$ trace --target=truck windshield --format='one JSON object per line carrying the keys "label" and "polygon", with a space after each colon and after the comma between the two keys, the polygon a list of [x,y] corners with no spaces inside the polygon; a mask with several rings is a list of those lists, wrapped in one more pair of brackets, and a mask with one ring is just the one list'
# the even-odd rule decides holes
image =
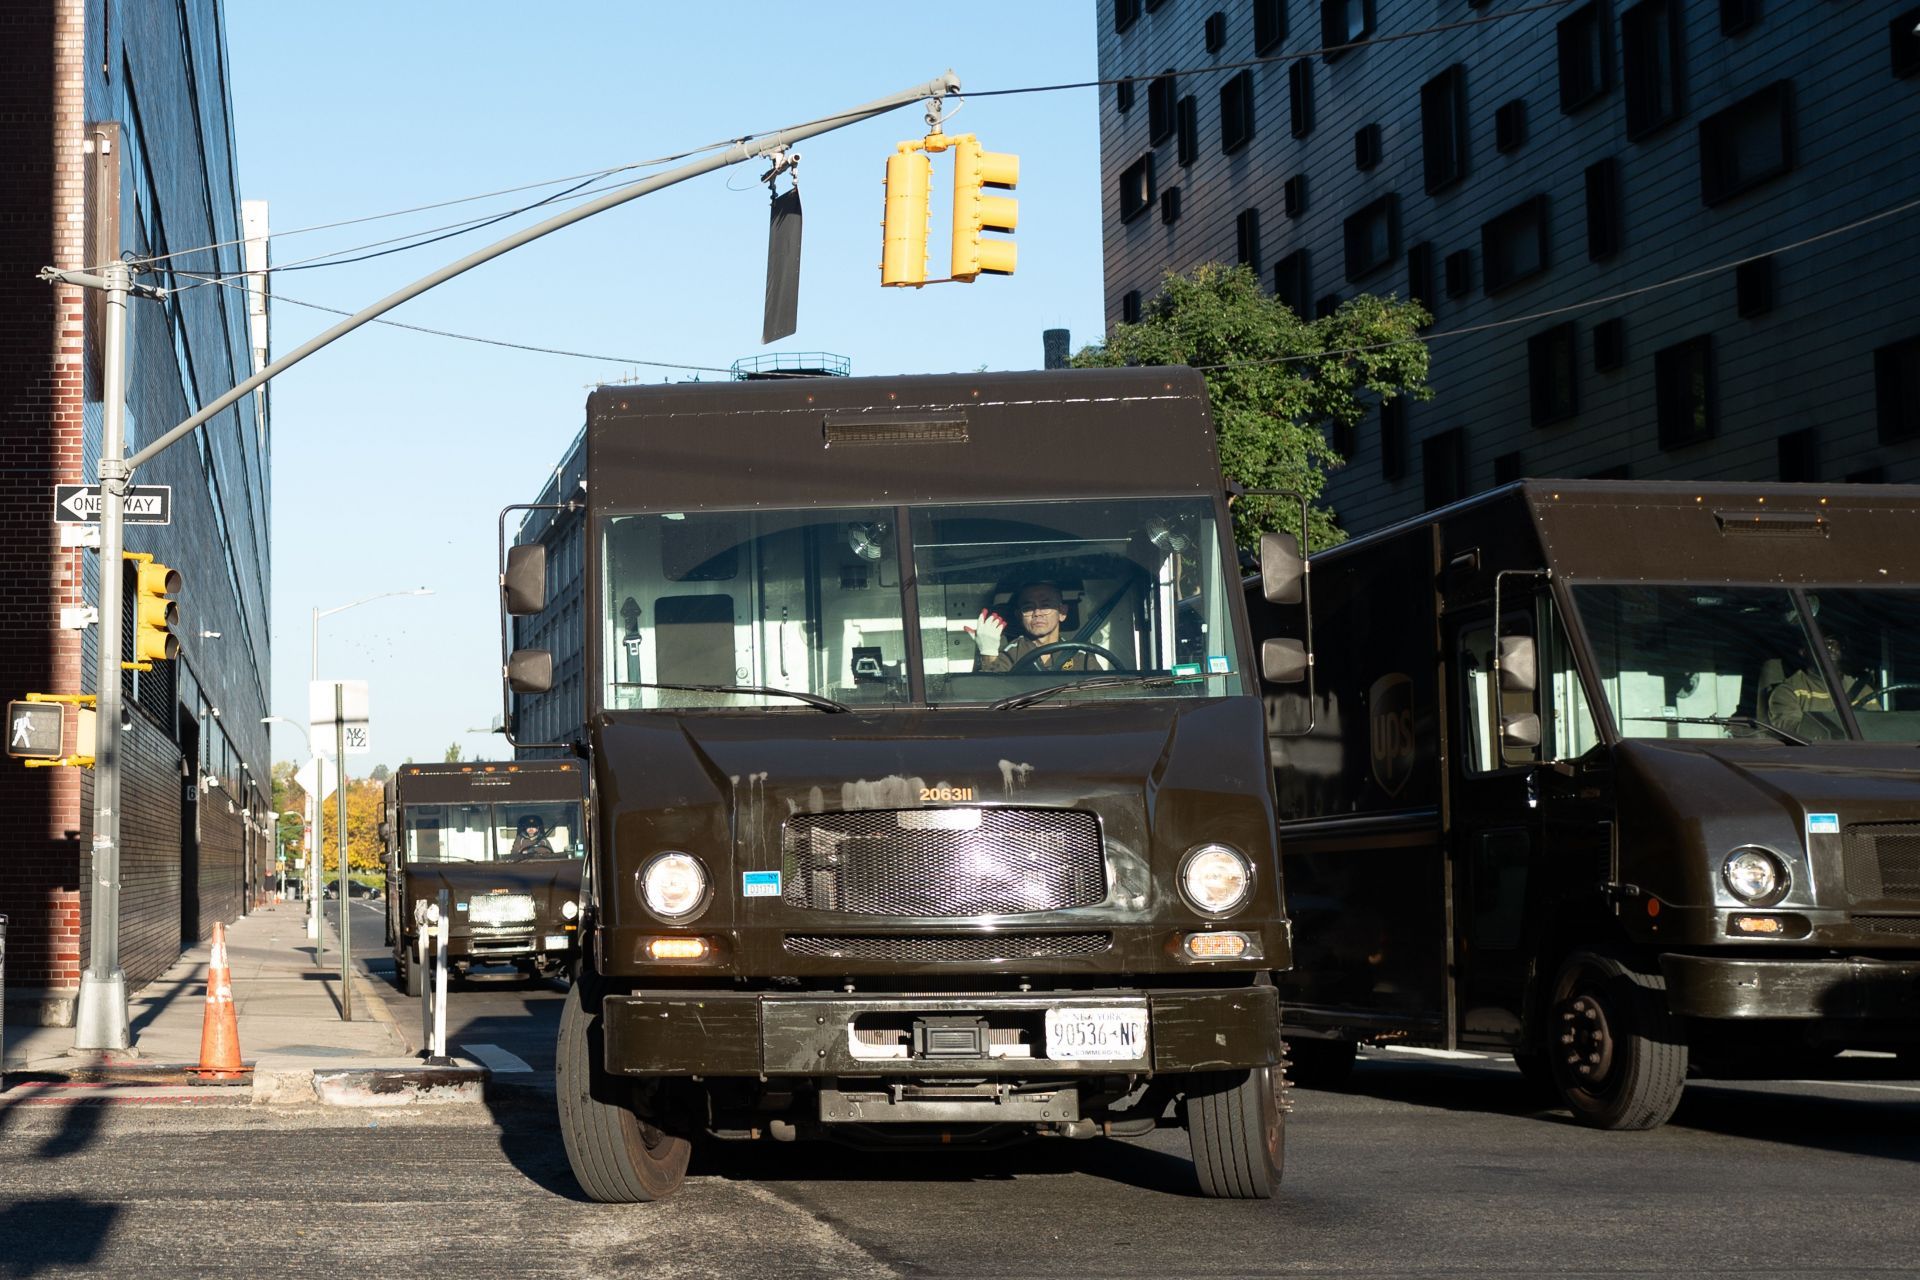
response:
{"label": "truck windshield", "polygon": [[450,804],[409,804],[403,808],[407,860],[421,862],[516,862],[550,858],[577,859],[584,853],[580,838],[580,805],[572,802],[542,802]]}
{"label": "truck windshield", "polygon": [[[1597,664],[1600,683],[1621,735],[1630,738],[1779,738],[1783,734],[1812,743],[1849,737],[1838,703],[1850,704],[1862,738],[1885,741],[1920,740],[1920,590],[1840,588],[1726,588],[1704,585],[1577,586],[1573,593]],[[1814,657],[1823,648],[1829,662]]]}
{"label": "truck windshield", "polygon": [[[1182,676],[1179,681],[1101,681],[1048,698],[1224,695],[1242,691],[1239,658],[1212,504],[1203,498],[927,506],[909,511],[915,562],[903,579],[897,511],[891,507],[631,515],[606,521],[603,634],[608,709],[760,707],[807,711],[783,690],[858,708],[907,704],[911,696],[906,586],[917,588],[919,634],[929,703],[991,703],[1025,692],[1115,673]],[[1057,618],[1051,650],[1036,657],[1030,628],[1045,621],[1038,612],[1019,617],[1022,593],[1043,593]],[[983,609],[1005,621],[997,655],[979,634]]]}

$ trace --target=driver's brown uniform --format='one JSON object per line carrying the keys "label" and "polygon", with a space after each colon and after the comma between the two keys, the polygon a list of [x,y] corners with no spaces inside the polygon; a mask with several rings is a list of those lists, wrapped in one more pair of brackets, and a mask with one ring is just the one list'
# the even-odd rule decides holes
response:
{"label": "driver's brown uniform", "polygon": [[[1818,672],[1802,669],[1774,687],[1767,699],[1766,718],[1769,723],[1790,733],[1818,738],[1841,735],[1834,702],[1825,680]],[[1858,709],[1879,710],[1879,700],[1870,683],[1858,677],[1842,675],[1848,699]],[[1832,718],[1829,722],[1811,718],[1814,712]]]}
{"label": "driver's brown uniform", "polygon": [[[975,667],[976,672],[1007,672],[1031,653],[1055,647],[1054,645],[1041,645],[1030,637],[1023,636],[998,654],[977,656]],[[1103,671],[1107,668],[1102,661],[1084,650],[1074,650],[1051,660],[1044,654],[1035,661],[1039,670],[1079,672],[1084,671]]]}

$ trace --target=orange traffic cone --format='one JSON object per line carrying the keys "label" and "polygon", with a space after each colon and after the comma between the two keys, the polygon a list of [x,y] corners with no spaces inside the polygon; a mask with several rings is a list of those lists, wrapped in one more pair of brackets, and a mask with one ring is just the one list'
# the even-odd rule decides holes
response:
{"label": "orange traffic cone", "polygon": [[200,1062],[195,1072],[207,1079],[234,1079],[246,1074],[240,1056],[236,1009],[234,1005],[223,924],[215,923],[209,966]]}

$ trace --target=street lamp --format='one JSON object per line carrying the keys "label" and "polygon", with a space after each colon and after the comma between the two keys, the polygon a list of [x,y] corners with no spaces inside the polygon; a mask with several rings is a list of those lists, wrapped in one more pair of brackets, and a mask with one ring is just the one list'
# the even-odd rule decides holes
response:
{"label": "street lamp", "polygon": [[321,618],[342,612],[375,600],[398,596],[425,596],[434,594],[431,588],[420,587],[409,590],[396,590],[373,594],[340,606],[324,609],[315,607],[312,611],[311,666],[310,679],[318,681],[318,623]]}
{"label": "street lamp", "polygon": [[307,789],[308,812],[303,817],[307,825],[304,844],[307,866],[307,936],[318,944],[319,934],[319,859],[317,855],[321,796],[316,794],[324,789],[324,764],[313,749],[310,734],[305,724],[280,715],[270,715],[262,718],[262,724],[279,724],[297,729],[306,744],[314,772],[313,786]]}

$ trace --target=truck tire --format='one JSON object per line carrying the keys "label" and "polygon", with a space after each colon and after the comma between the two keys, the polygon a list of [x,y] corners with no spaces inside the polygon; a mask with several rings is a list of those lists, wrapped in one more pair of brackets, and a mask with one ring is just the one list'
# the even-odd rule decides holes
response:
{"label": "truck tire", "polygon": [[571,1168],[582,1190],[592,1200],[603,1203],[639,1203],[661,1199],[680,1188],[692,1153],[689,1139],[664,1132],[639,1117],[620,1095],[626,1082],[608,1079],[600,1069],[599,984],[589,979],[577,983],[569,993],[561,1016],[556,1055],[556,1088],[559,1125]]}
{"label": "truck tire", "polygon": [[1553,989],[1542,1045],[1558,1096],[1580,1123],[1600,1129],[1627,1131],[1649,1130],[1664,1124],[1676,1110],[1688,1070],[1688,1051],[1682,1023],[1668,1008],[1664,978],[1659,972],[1608,951],[1573,952],[1561,967]]}
{"label": "truck tire", "polygon": [[416,998],[422,995],[424,985],[422,969],[412,960],[412,949],[403,938],[401,945],[395,949],[396,985],[403,989],[407,996]]}
{"label": "truck tire", "polygon": [[1288,1058],[1287,1077],[1293,1085],[1316,1090],[1340,1090],[1350,1083],[1355,1063],[1357,1046],[1354,1041],[1342,1039],[1328,1040],[1290,1037],[1284,1042]]}
{"label": "truck tire", "polygon": [[1193,1161],[1202,1194],[1210,1198],[1269,1199],[1277,1192],[1284,1171],[1284,1120],[1276,1090],[1274,1069],[1259,1067],[1244,1070],[1201,1073],[1191,1077],[1185,1100],[1185,1118]]}

